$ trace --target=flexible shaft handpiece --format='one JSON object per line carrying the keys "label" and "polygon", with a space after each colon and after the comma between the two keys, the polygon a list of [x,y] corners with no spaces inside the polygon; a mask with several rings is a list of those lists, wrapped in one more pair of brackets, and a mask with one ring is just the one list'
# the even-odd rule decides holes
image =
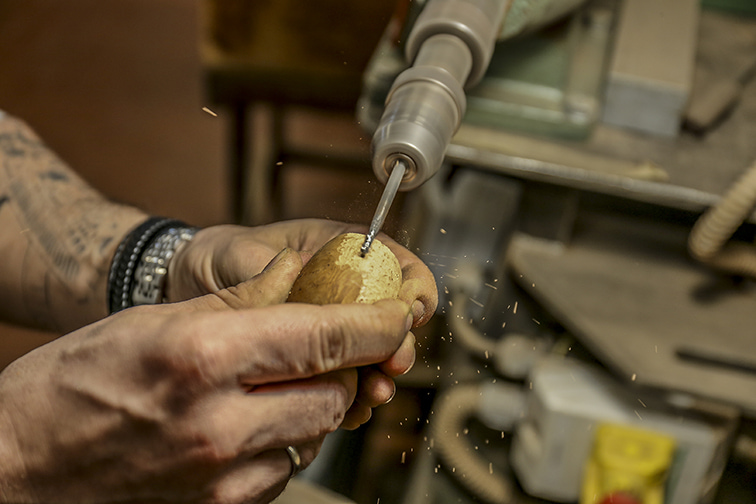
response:
{"label": "flexible shaft handpiece", "polygon": [[465,113],[466,101],[464,86],[475,84],[483,75],[487,67],[510,0],[429,0],[416,22],[406,44],[408,61],[413,65],[398,76],[389,91],[384,112],[372,141],[374,173],[386,186],[361,249],[361,256],[367,254],[375,237],[380,230],[399,187],[405,190],[416,188],[435,174],[439,169],[447,148]]}
{"label": "flexible shaft handpiece", "polygon": [[373,241],[378,233],[381,229],[398,190],[407,168],[406,163],[398,159],[394,165],[379,202],[364,242],[360,251],[363,257],[368,253]]}
{"label": "flexible shaft handpiece", "polygon": [[464,88],[474,85],[481,79],[489,64],[495,43],[511,0],[428,0],[412,28],[405,45],[407,60],[412,64],[396,78],[387,96],[383,114],[372,140],[373,169],[379,180],[386,182],[398,158],[406,162],[407,172],[401,184],[401,190],[414,189],[433,176],[439,169],[450,141],[460,124],[466,109],[466,98]]}

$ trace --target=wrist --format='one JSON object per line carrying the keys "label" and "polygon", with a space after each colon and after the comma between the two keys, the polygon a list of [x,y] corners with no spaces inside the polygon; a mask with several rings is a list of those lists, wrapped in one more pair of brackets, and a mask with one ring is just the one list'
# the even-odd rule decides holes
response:
{"label": "wrist", "polygon": [[[57,263],[34,236],[19,245],[24,253],[24,259],[19,268],[9,271],[18,278],[17,298],[22,308],[17,310],[18,318],[12,314],[10,320],[42,329],[51,330],[61,334],[67,333],[103,318],[108,314],[106,296],[108,270],[119,239],[146,217],[144,213],[132,207],[116,204],[101,199],[84,204],[68,206],[60,210],[61,214],[69,216],[69,221],[77,220],[86,231],[86,235],[79,237],[80,248],[67,263]],[[63,269],[60,264],[71,265],[69,269]],[[70,228],[62,225],[61,232]]]}
{"label": "wrist", "polygon": [[203,294],[207,291],[196,288],[200,280],[195,271],[191,266],[191,261],[187,258],[192,255],[190,251],[197,246],[198,240],[202,241],[202,234],[207,230],[203,228],[197,232],[191,241],[187,241],[182,243],[176,248],[165,278],[163,297],[163,302],[170,303],[183,301]]}
{"label": "wrist", "polygon": [[156,217],[150,217],[125,236],[115,252],[108,277],[107,297],[109,313],[113,313],[132,306],[161,303],[165,298],[165,286],[169,267],[176,252],[184,245],[192,239],[197,230],[178,220]]}

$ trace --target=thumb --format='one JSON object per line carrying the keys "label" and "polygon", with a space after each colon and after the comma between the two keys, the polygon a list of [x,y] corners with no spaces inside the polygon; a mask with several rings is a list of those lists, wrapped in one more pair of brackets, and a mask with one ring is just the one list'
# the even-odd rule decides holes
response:
{"label": "thumb", "polygon": [[290,248],[285,248],[269,263],[261,273],[242,283],[199,297],[180,303],[176,303],[177,307],[194,311],[199,310],[211,310],[218,311],[232,309],[246,309],[284,303],[298,274],[302,267],[302,259],[296,251]]}

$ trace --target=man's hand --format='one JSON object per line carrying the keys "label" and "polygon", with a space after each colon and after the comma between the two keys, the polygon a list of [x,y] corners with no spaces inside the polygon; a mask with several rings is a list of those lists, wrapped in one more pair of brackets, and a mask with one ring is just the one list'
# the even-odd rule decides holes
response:
{"label": "man's hand", "polygon": [[[290,303],[282,304],[302,264],[299,254],[287,249],[264,272],[238,286],[184,302],[131,308],[66,335],[19,359],[0,374],[0,497],[9,502],[264,502],[273,498],[285,487],[291,468],[285,447],[296,446],[307,466],[317,453],[325,435],[344,423],[359,424],[369,412],[386,375],[406,371],[414,360],[413,337],[408,331],[414,320],[409,305],[401,301],[384,301],[371,305],[314,306]],[[383,363],[376,374],[379,386],[366,395],[359,390],[355,368]]]}
{"label": "man's hand", "polygon": [[[344,232],[366,232],[365,227],[319,219],[300,219],[251,228],[231,225],[211,227],[200,231],[193,240],[177,253],[170,267],[167,297],[169,301],[183,300],[228,288],[228,292],[234,292],[234,286],[259,273],[285,246],[298,251],[305,262],[327,242],[334,237]],[[390,400],[396,391],[392,378],[408,371],[414,361],[414,336],[410,335],[403,345],[401,355],[412,355],[410,361],[395,358],[374,366],[359,368],[360,392],[341,427],[353,429],[369,420],[372,408]],[[414,328],[425,324],[436,311],[438,294],[434,277],[426,265],[414,254],[384,234],[380,234],[378,238],[394,252],[402,269],[402,285],[399,298],[411,307]],[[276,302],[285,302],[285,297]]]}
{"label": "man's hand", "polygon": [[[217,226],[201,230],[189,244],[178,252],[173,261],[169,273],[167,297],[169,301],[185,300],[236,285],[259,273],[271,259],[283,249],[288,247],[300,252],[305,261],[328,241],[339,234],[347,232],[366,232],[365,227],[332,221],[316,219],[302,219],[251,228],[238,226]],[[400,298],[412,307],[415,327],[426,323],[435,311],[438,299],[435,281],[431,272],[419,258],[387,236],[381,233],[378,238],[392,250],[397,257],[402,268],[403,282]]]}

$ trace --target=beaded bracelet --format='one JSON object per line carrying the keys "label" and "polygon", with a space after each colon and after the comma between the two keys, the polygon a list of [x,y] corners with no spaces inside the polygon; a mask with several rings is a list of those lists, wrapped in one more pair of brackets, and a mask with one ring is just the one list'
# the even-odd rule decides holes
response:
{"label": "beaded bracelet", "polygon": [[197,230],[180,221],[161,217],[151,217],[129,233],[119,245],[114,256],[109,273],[107,295],[110,314],[140,304],[153,304],[162,302],[165,278],[168,265],[175,251],[181,244],[191,240]]}

